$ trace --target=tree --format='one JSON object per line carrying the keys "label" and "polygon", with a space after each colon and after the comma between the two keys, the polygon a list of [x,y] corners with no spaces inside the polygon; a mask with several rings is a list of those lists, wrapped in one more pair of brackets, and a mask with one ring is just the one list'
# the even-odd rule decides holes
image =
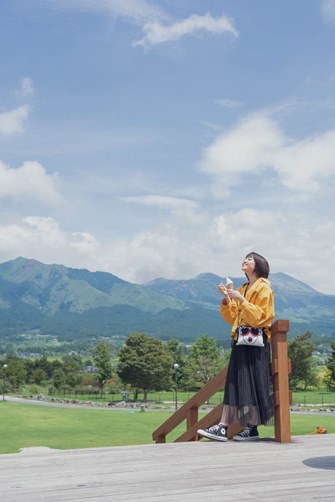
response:
{"label": "tree", "polygon": [[47,375],[45,371],[41,368],[37,368],[32,371],[31,378],[34,384],[41,385],[42,382],[46,380],[47,380]]}
{"label": "tree", "polygon": [[107,341],[100,341],[96,346],[94,350],[94,362],[98,370],[98,380],[100,388],[101,395],[102,397],[104,386],[107,380],[111,378],[113,370],[112,366],[111,355],[111,349]]}
{"label": "tree", "polygon": [[331,342],[331,352],[328,359],[327,360],[326,365],[327,369],[324,380],[328,390],[333,391],[335,390],[335,342]]}
{"label": "tree", "polygon": [[222,361],[220,357],[220,352],[215,339],[211,338],[207,335],[206,335],[198,339],[191,347],[188,362],[188,368],[190,381],[191,385],[197,386],[205,384],[215,376],[222,367]]}
{"label": "tree", "polygon": [[184,354],[185,349],[184,345],[179,342],[180,341],[174,338],[172,338],[168,340],[166,345],[171,354],[173,358],[173,363],[183,364],[184,360]]}
{"label": "tree", "polygon": [[66,377],[66,384],[73,388],[77,385],[79,385],[81,380],[81,373],[83,366],[82,361],[80,355],[76,354],[69,354],[64,356],[63,357],[63,364],[62,368]]}
{"label": "tree", "polygon": [[314,369],[313,353],[315,349],[315,344],[311,341],[312,333],[308,331],[301,335],[297,335],[293,340],[288,343],[288,355],[291,360],[291,364],[290,385],[293,390],[297,389],[302,383],[305,390],[308,385],[314,385],[316,380]]}
{"label": "tree", "polygon": [[113,373],[112,377],[109,380],[108,385],[109,389],[109,393],[113,393],[112,394],[121,392],[122,388],[122,383],[120,378],[117,373]]}
{"label": "tree", "polygon": [[173,360],[170,352],[166,346],[159,340],[155,338],[147,336],[141,333],[135,333],[128,336],[124,345],[119,352],[119,360],[117,372],[124,383],[129,384],[133,387],[138,389],[142,389],[144,394],[144,400],[146,403],[149,390],[161,390],[165,388],[170,388],[172,384],[171,378],[172,374]]}
{"label": "tree", "polygon": [[45,374],[45,379],[51,378],[53,373],[53,364],[48,358],[46,354],[43,354],[42,356],[34,361],[34,369],[42,369]]}
{"label": "tree", "polygon": [[18,357],[14,353],[7,356],[6,365],[7,363],[8,367],[6,371],[7,373],[7,379],[11,387],[18,388],[26,382],[26,377],[27,375],[24,361]]}
{"label": "tree", "polygon": [[44,354],[37,358],[29,359],[25,360],[25,365],[27,373],[27,382],[35,383],[39,385],[42,381],[49,380],[52,378],[54,368],[52,360],[49,360],[46,354]]}
{"label": "tree", "polygon": [[55,388],[59,389],[65,386],[66,381],[66,377],[64,372],[62,368],[56,368],[53,375],[53,384]]}

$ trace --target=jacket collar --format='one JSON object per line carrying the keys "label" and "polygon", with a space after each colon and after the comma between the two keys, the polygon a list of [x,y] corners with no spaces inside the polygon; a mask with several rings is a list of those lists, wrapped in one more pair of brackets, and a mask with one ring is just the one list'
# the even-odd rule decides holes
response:
{"label": "jacket collar", "polygon": [[[269,285],[270,287],[271,283],[268,279],[261,277],[255,281],[255,282],[248,290],[246,294],[249,295],[250,292],[257,291],[265,284]],[[246,289],[248,284],[249,284],[248,282],[244,284],[244,292]]]}

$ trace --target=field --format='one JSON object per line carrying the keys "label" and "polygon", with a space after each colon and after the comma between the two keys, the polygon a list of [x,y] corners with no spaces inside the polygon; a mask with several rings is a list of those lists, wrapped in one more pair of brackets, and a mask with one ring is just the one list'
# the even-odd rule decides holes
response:
{"label": "field", "polygon": [[[149,411],[141,412],[132,410],[90,409],[68,409],[26,405],[0,401],[0,453],[7,453],[18,452],[20,448],[25,448],[35,446],[46,446],[57,449],[65,449],[130,445],[152,443],[151,433],[156,428],[166,419],[170,416],[172,412],[162,411]],[[329,433],[335,433],[335,416],[307,415],[300,414],[291,416],[291,435],[309,434],[318,426],[326,427]],[[274,437],[273,427],[265,427],[261,426],[260,431],[261,437]],[[186,425],[182,424],[168,437],[168,441],[172,441],[185,430]]]}
{"label": "field", "polygon": [[[325,390],[308,390],[306,391],[299,391],[293,392],[293,404],[309,405],[315,405],[317,404],[326,407],[331,404],[335,407],[335,392],[329,392]],[[59,397],[64,398],[90,401],[117,402],[122,400],[121,394],[111,394],[105,393],[102,399],[98,393],[85,394],[77,391],[76,393],[60,392],[56,394],[53,394],[49,397]],[[160,404],[173,403],[175,402],[175,393],[172,391],[163,391],[159,392],[149,392],[148,397],[150,403],[159,406]],[[183,403],[190,399],[194,393],[190,392],[178,392],[178,404]],[[210,404],[214,405],[222,402],[223,392],[219,392],[210,398]],[[128,396],[132,399],[132,393]],[[141,399],[141,394],[139,394],[139,399]],[[45,396],[48,393],[46,389]]]}
{"label": "field", "polygon": [[305,391],[293,391],[293,404],[309,405],[318,405],[316,404],[325,405],[330,404],[335,405],[335,392],[330,392],[318,390],[309,390]]}

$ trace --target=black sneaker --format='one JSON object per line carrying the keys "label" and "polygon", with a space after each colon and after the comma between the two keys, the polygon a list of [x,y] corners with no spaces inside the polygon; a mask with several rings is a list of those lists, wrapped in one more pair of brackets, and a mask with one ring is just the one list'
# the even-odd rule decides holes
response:
{"label": "black sneaker", "polygon": [[201,429],[197,430],[198,434],[207,438],[218,441],[226,441],[228,440],[227,433],[227,428],[220,424],[219,425],[215,425],[206,429]]}
{"label": "black sneaker", "polygon": [[246,441],[255,440],[259,439],[259,435],[258,433],[257,426],[246,426],[243,431],[233,437],[233,440],[238,441]]}

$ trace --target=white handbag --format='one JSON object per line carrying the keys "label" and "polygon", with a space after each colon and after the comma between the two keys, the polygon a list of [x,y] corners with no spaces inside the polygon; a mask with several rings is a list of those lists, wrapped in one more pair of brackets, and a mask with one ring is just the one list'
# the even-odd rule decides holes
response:
{"label": "white handbag", "polygon": [[257,347],[264,347],[263,336],[263,328],[254,328],[250,326],[243,326],[238,326],[238,336],[237,345],[241,345]]}

